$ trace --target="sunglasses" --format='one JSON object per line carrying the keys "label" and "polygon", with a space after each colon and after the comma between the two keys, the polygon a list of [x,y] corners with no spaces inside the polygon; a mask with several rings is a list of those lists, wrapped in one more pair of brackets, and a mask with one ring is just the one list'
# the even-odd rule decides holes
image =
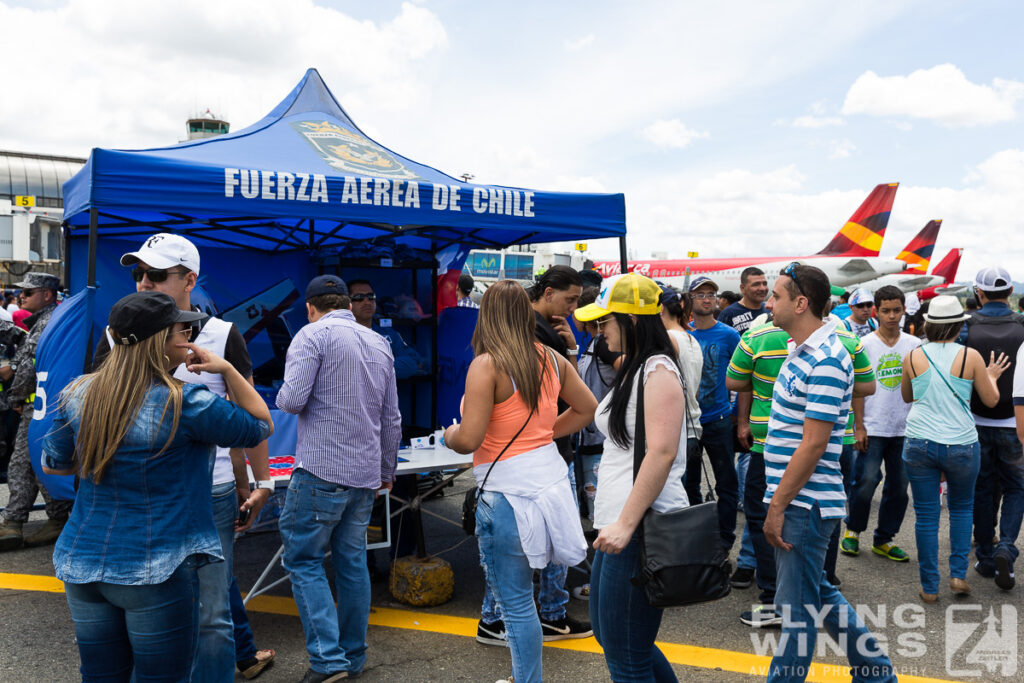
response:
{"label": "sunglasses", "polygon": [[612,321],[614,318],[610,316],[593,321],[593,323],[597,328],[600,333],[604,325]]}
{"label": "sunglasses", "polygon": [[696,300],[713,300],[718,298],[718,293],[695,293],[690,296]]}
{"label": "sunglasses", "polygon": [[868,308],[873,306],[874,305],[870,302],[864,302],[866,303],[855,304],[851,306],[854,308]]}
{"label": "sunglasses", "polygon": [[185,341],[190,341],[193,336],[193,327],[188,327],[174,332],[171,334],[180,334],[178,333],[184,334]]}
{"label": "sunglasses", "polygon": [[354,294],[350,296],[351,302],[361,302],[365,300],[370,301],[375,301],[377,296],[373,293],[360,293],[358,294]]}
{"label": "sunglasses", "polygon": [[802,287],[796,274],[796,269],[800,264],[797,262],[792,262],[784,269],[783,274],[791,278],[799,291],[802,295],[806,296],[806,295]]}
{"label": "sunglasses", "polygon": [[153,283],[160,283],[165,282],[169,274],[186,276],[190,271],[186,270],[156,269],[144,269],[137,267],[131,270],[132,279],[137,283],[141,282],[146,276]]}

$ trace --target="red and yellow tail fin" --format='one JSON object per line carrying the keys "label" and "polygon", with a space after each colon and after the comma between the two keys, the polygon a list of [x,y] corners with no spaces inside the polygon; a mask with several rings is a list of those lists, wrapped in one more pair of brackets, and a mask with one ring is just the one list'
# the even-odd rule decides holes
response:
{"label": "red and yellow tail fin", "polygon": [[895,258],[904,261],[907,265],[906,273],[926,274],[941,225],[941,219],[932,219]]}
{"label": "red and yellow tail fin", "polygon": [[932,274],[944,278],[945,284],[953,284],[957,273],[960,260],[963,252],[963,248],[954,248],[933,268]]}
{"label": "red and yellow tail fin", "polygon": [[830,256],[858,256],[875,257],[879,255],[896,192],[899,183],[878,184],[827,246],[817,255]]}

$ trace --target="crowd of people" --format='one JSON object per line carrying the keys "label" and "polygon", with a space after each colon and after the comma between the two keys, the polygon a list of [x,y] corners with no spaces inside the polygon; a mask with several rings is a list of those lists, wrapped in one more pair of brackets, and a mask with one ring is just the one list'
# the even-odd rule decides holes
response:
{"label": "crowd of people", "polygon": [[[475,528],[485,579],[477,641],[509,648],[516,683],[542,681],[544,641],[595,636],[613,681],[676,681],[672,667],[655,643],[664,610],[650,605],[637,581],[641,521],[647,511],[673,512],[713,499],[721,552],[738,545],[732,587],[758,586],[758,607],[736,616],[749,627],[782,627],[767,680],[805,680],[824,604],[831,607],[821,626],[846,648],[856,681],[896,681],[893,665],[842,594],[835,558],[859,555],[878,487],[883,486],[870,551],[893,562],[909,562],[912,554],[894,543],[912,498],[921,601],[934,603],[942,594],[937,532],[942,498],[947,500],[950,522],[949,593],[966,596],[973,534],[976,574],[1012,591],[1024,496],[1024,317],[1009,308],[1012,278],[1001,268],[985,268],[973,282],[978,309],[969,314],[953,295],[931,299],[919,322],[907,311],[907,296],[896,287],[851,291],[843,308],[832,310],[833,289],[822,270],[795,262],[771,279],[757,267],[743,270],[739,295],[724,294],[710,276],[695,277],[684,292],[632,273],[594,282],[595,274],[555,265],[527,289],[512,280],[491,284],[476,303],[470,276],[459,278],[459,307],[479,308],[460,419],[444,431],[444,446],[473,456]],[[0,320],[0,407],[14,436],[8,471],[10,496],[0,529],[0,552],[53,542],[55,575],[64,582],[85,680],[231,680],[236,672],[253,679],[273,663],[275,651],[256,647],[232,567],[234,535],[249,529],[272,492],[267,441],[274,428],[269,409],[253,386],[251,360],[237,327],[197,310],[189,299],[200,272],[200,253],[188,239],[164,232],[121,257],[138,290],[113,305],[91,369],[61,393],[44,447],[43,471],[80,477],[75,503],[53,499],[37,479],[28,457],[37,343],[57,303],[58,279],[31,272],[17,286],[27,332]],[[279,522],[284,559],[304,632],[309,663],[303,682],[319,683],[356,677],[365,667],[371,591],[365,535],[376,495],[400,484],[395,475],[402,431],[396,379],[422,369],[400,336],[375,326],[373,283],[321,274],[305,286],[306,325],[292,338],[275,406],[298,417],[295,463]],[[589,603],[589,623],[568,615],[567,573],[594,550],[588,583],[572,592]],[[48,521],[25,539],[21,530],[40,491]],[[337,606],[322,562],[331,552]]]}

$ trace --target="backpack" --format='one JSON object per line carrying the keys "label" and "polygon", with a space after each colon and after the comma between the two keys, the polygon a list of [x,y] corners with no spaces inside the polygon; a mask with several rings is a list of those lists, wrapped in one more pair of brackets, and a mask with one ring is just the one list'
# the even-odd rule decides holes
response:
{"label": "backpack", "polygon": [[[998,358],[1000,353],[1005,353],[1011,360],[1011,364],[1015,362],[1018,349],[1024,341],[1024,315],[1014,313],[1004,316],[988,316],[975,312],[966,322],[968,329],[967,346],[976,350],[981,354],[983,361],[987,364],[993,350]],[[976,391],[972,391],[971,402],[972,412],[977,416],[992,419],[1008,419],[1014,417],[1013,396],[1013,382],[1014,370],[1011,366],[997,381],[1000,398],[999,403],[993,408],[989,408],[982,403]]]}
{"label": "backpack", "polygon": [[[579,374],[596,399],[600,402],[611,389],[617,373],[614,368],[605,363],[598,358],[596,352],[597,337],[590,342],[585,351],[579,355],[577,365]],[[600,453],[603,449],[604,435],[598,430],[594,420],[581,431],[580,451],[583,455]]]}

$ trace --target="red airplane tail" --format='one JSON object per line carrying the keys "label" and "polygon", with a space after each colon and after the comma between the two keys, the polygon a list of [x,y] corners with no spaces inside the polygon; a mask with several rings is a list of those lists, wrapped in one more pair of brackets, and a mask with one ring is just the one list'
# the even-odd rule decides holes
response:
{"label": "red airplane tail", "polygon": [[898,183],[879,184],[874,189],[824,249],[817,253],[822,256],[854,256],[875,257],[879,255],[897,189]]}
{"label": "red airplane tail", "polygon": [[926,274],[942,222],[940,219],[930,221],[910,242],[897,256],[896,258],[905,262],[907,266],[905,273]]}
{"label": "red airplane tail", "polygon": [[951,250],[933,270],[931,274],[945,278],[944,279],[946,285],[953,284],[957,273],[960,260],[963,252],[963,248],[956,248]]}

